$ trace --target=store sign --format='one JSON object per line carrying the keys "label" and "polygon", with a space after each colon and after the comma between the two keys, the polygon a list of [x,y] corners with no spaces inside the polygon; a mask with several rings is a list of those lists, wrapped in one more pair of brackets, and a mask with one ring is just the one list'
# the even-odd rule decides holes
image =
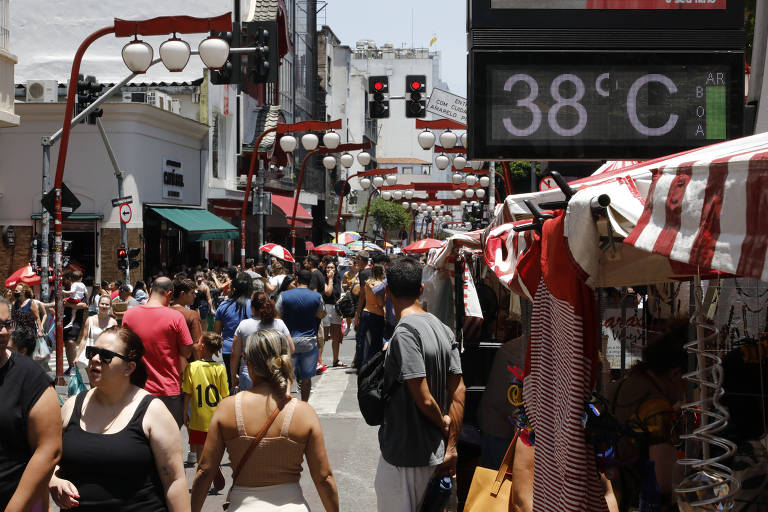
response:
{"label": "store sign", "polygon": [[476,54],[474,69],[481,78],[475,96],[476,119],[468,133],[476,132],[480,139],[470,143],[470,159],[490,159],[496,157],[543,160],[556,158],[643,159],[715,143],[741,135],[743,110],[743,66],[740,54],[649,53],[563,52],[489,52]]}
{"label": "store sign", "polygon": [[611,369],[621,369],[621,341],[623,332],[625,339],[625,368],[629,368],[641,360],[644,341],[642,323],[638,310],[627,309],[625,313],[626,322],[622,321],[621,309],[616,308],[606,308],[602,325],[602,333],[605,339],[605,358]]}
{"label": "store sign", "polygon": [[163,157],[162,162],[162,183],[163,199],[183,200],[184,177],[182,165],[180,161],[174,159]]}

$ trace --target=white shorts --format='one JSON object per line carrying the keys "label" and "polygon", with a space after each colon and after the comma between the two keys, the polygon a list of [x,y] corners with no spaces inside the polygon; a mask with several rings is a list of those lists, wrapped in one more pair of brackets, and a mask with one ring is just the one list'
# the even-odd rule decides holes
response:
{"label": "white shorts", "polygon": [[327,327],[331,325],[341,325],[342,321],[341,317],[336,313],[335,305],[331,304],[325,304],[325,308],[326,314],[323,318],[323,326]]}

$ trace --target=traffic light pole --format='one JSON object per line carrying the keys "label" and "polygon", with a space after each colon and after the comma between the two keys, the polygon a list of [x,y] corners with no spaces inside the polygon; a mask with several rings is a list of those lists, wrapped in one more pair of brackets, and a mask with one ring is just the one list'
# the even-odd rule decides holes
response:
{"label": "traffic light pole", "polygon": [[[118,192],[118,197],[124,197],[124,190],[123,181],[124,177],[123,173],[120,169],[107,135],[103,127],[100,117],[96,117],[96,124],[103,141],[104,145],[113,167],[115,176],[117,180]],[[120,219],[121,242],[126,249],[128,248],[127,229],[127,225]],[[124,284],[130,284],[130,258],[126,259],[125,277]]]}

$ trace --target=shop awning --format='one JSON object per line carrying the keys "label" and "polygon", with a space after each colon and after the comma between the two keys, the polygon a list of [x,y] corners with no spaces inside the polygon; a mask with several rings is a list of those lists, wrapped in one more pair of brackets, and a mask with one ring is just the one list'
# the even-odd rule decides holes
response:
{"label": "shop awning", "polygon": [[195,209],[151,207],[150,209],[187,232],[187,240],[191,242],[198,242],[210,240],[219,240],[236,239],[240,236],[237,228],[207,210]]}
{"label": "shop awning", "polygon": [[[290,221],[293,211],[294,199],[295,198],[276,194],[272,194],[272,203],[280,209],[285,215],[287,220]],[[299,225],[299,221],[309,222],[311,226],[312,216],[301,204],[298,204],[296,212],[297,226]]]}

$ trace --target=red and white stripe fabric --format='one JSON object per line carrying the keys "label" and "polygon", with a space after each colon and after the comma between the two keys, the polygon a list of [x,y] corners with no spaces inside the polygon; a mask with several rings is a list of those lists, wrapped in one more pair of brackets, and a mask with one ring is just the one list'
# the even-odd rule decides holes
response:
{"label": "red and white stripe fabric", "polygon": [[463,338],[465,342],[472,342],[479,339],[483,322],[483,315],[479,300],[471,273],[467,262],[465,261],[463,265],[463,296],[464,310],[463,333]]}
{"label": "red and white stripe fabric", "polygon": [[260,251],[264,252],[270,255],[285,261],[291,262],[295,261],[293,257],[289,251],[280,245],[272,243],[264,245],[260,247]]}
{"label": "red and white stripe fabric", "polygon": [[644,211],[635,228],[624,241],[630,245],[665,256],[672,260],[698,267],[703,271],[711,269],[768,281],[768,224],[764,216],[768,208],[768,143],[754,147],[745,147],[739,152],[716,155],[703,159],[691,159],[653,169],[653,178]]}
{"label": "red and white stripe fabric", "polygon": [[534,485],[533,508],[535,512],[598,512],[607,511],[603,487],[596,467],[594,450],[586,443],[584,430],[581,421],[584,404],[590,395],[598,369],[596,303],[592,291],[571,267],[571,259],[563,233],[564,219],[562,213],[557,218],[544,222],[541,238],[537,237],[528,253],[537,253],[537,263],[521,268],[521,278],[535,288],[531,325],[527,371],[523,393],[525,406],[536,435],[536,456],[534,462]]}
{"label": "red and white stripe fabric", "polygon": [[622,160],[618,161],[608,161],[597,169],[591,176],[595,176],[601,174],[605,172],[609,172],[618,170],[633,166],[639,163],[639,161]]}
{"label": "red and white stripe fabric", "polygon": [[517,225],[529,224],[531,221],[519,221],[517,222],[503,224],[489,231],[484,248],[484,258],[486,263],[505,287],[532,300],[533,290],[528,290],[524,284],[517,279],[518,271],[518,263],[520,258],[534,242],[535,231],[514,232],[513,227]]}

